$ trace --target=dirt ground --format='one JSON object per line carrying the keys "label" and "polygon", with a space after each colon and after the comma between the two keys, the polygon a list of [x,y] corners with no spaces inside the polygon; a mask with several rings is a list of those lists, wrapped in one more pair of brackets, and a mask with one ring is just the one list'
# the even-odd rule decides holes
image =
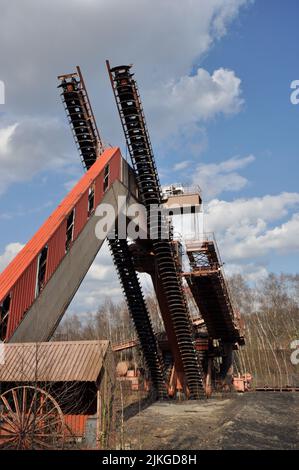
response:
{"label": "dirt ground", "polygon": [[173,402],[156,402],[134,416],[127,419],[124,426],[124,441],[127,449],[197,449],[201,450],[206,449],[299,449],[299,393],[261,392],[251,392],[243,394],[235,394],[225,397],[217,397],[203,401],[193,401],[177,403]]}

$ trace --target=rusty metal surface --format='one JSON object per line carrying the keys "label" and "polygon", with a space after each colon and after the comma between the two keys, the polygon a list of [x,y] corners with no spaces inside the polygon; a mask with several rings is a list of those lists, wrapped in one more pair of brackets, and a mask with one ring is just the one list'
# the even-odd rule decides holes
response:
{"label": "rusty metal surface", "polygon": [[109,163],[111,170],[109,182],[109,188],[116,179],[121,179],[121,156],[118,148],[111,148],[106,150],[90,169],[75,186],[37,232],[0,275],[0,303],[9,293],[11,297],[11,302],[6,340],[10,337],[35,299],[35,288],[37,269],[37,259],[40,252],[47,243],[48,245],[47,267],[45,281],[46,283],[50,278],[66,253],[65,249],[66,229],[66,218],[72,209],[77,208],[77,216],[74,223],[74,240],[79,234],[88,220],[87,209],[87,193],[90,186],[95,182],[95,191],[96,201],[100,199],[98,195],[103,195],[103,174],[105,166]]}
{"label": "rusty metal surface", "polygon": [[138,338],[126,341],[119,343],[113,345],[112,348],[114,352],[132,348],[138,345]]}
{"label": "rusty metal surface", "polygon": [[63,257],[65,253],[65,248],[64,241],[65,243],[66,225],[66,220],[59,226],[59,227],[54,234],[50,239],[48,243],[48,257],[46,275],[46,282],[48,281],[60,262]]}
{"label": "rusty metal surface", "polygon": [[83,437],[85,436],[86,428],[86,424],[89,417],[88,415],[64,415],[64,420],[66,427],[66,437]]}
{"label": "rusty metal surface", "polygon": [[[8,330],[8,334],[11,329],[16,327],[21,320],[25,311],[28,309],[31,304],[35,294],[35,287],[37,267],[37,262],[35,258],[29,265],[19,279],[14,289],[13,294],[11,298],[11,304],[10,311],[14,312],[13,316],[9,315]],[[0,278],[0,287],[1,285],[1,276]]]}
{"label": "rusty metal surface", "polygon": [[75,216],[74,233],[73,237],[74,241],[80,233],[84,227],[88,217],[88,191],[85,191],[81,198],[77,203],[75,207]]}
{"label": "rusty metal surface", "polygon": [[0,365],[0,382],[67,382],[74,381],[95,382],[98,378],[109,347],[109,341],[74,341],[58,342],[36,343],[26,343],[4,344],[4,364]]}
{"label": "rusty metal surface", "polygon": [[72,130],[75,142],[79,151],[84,168],[88,170],[103,152],[104,148],[97,126],[84,81],[80,68],[77,66],[77,73],[61,75],[58,78],[60,82],[59,88],[62,90],[61,97],[64,105],[68,120]]}
{"label": "rusty metal surface", "polygon": [[65,428],[63,414],[57,402],[48,392],[37,387],[29,386],[19,386],[8,390],[0,396],[0,407],[1,411],[0,428],[0,449],[11,450],[43,450],[62,449],[65,435]]}
{"label": "rusty metal surface", "polygon": [[[181,281],[171,243],[172,236],[169,232],[169,221],[163,216],[160,222],[156,221],[156,227],[150,226],[155,229],[155,234],[152,238],[152,249],[157,262],[157,272],[159,276],[159,285],[157,286],[155,275],[153,281],[165,327],[170,343],[180,382],[179,388],[184,390],[191,398],[203,397],[202,371],[193,342],[193,333],[190,315],[182,287]],[[109,62],[106,61],[108,71],[126,141],[138,187],[140,200],[144,205],[149,216],[152,204],[162,204],[162,191],[142,105],[138,87],[131,69],[132,65],[124,65],[111,68]],[[143,353],[148,346],[145,338],[145,343],[141,342]],[[162,363],[162,369],[166,366]],[[152,360],[151,365],[156,361]]]}
{"label": "rusty metal surface", "polygon": [[185,244],[191,267],[191,272],[183,274],[186,279],[192,293],[207,327],[209,334],[212,338],[221,339],[228,342],[244,344],[243,332],[241,330],[239,318],[231,295],[222,270],[222,264],[215,240],[208,237],[205,239]]}
{"label": "rusty metal surface", "polygon": [[10,288],[18,278],[22,272],[24,272],[30,261],[33,261],[35,256],[38,254],[41,248],[49,239],[54,233],[64,218],[80,199],[83,192],[89,187],[91,183],[98,175],[109,161],[119,150],[118,148],[109,148],[104,153],[101,158],[82,178],[75,186],[43,225],[27,244],[7,267],[0,275],[0,299],[2,299]]}

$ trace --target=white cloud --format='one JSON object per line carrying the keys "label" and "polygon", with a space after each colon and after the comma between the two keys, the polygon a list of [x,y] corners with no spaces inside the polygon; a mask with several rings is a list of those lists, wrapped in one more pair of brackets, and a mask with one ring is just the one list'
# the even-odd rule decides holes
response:
{"label": "white cloud", "polygon": [[251,226],[263,223],[267,223],[279,220],[287,215],[290,209],[295,208],[299,203],[299,193],[294,193],[284,192],[277,195],[268,195],[261,197],[255,197],[246,199],[242,198],[236,199],[230,202],[222,200],[216,199],[211,200],[205,207],[205,220],[209,231],[220,232],[231,230],[236,226],[241,229],[242,225]]}
{"label": "white cloud", "polygon": [[207,200],[225,191],[238,191],[247,185],[248,180],[234,170],[239,170],[244,168],[255,160],[255,158],[252,154],[243,158],[234,157],[220,163],[212,164],[206,164],[202,163],[197,166],[193,174],[192,179],[194,184],[198,184],[201,188],[205,199]]}
{"label": "white cloud", "polygon": [[265,278],[269,273],[266,267],[262,265],[256,264],[255,263],[239,264],[230,263],[224,266],[226,276],[230,276],[240,274],[244,276],[245,280],[251,283],[257,282]]}
{"label": "white cloud", "polygon": [[3,156],[7,154],[9,150],[9,146],[11,142],[13,134],[14,134],[17,127],[18,127],[18,123],[16,123],[0,129],[0,152]]}
{"label": "white cloud", "polygon": [[159,136],[164,137],[172,133],[178,132],[181,128],[198,122],[206,121],[220,114],[233,114],[238,112],[242,105],[243,101],[241,97],[241,81],[232,71],[221,68],[213,72],[212,76],[207,70],[199,68],[196,74],[192,76],[185,75],[181,77],[176,81],[171,81],[158,90],[157,88],[150,93],[149,103],[147,108],[153,117],[153,122],[157,121],[160,125]]}
{"label": "white cloud", "polygon": [[[240,199],[230,202],[214,199],[207,204],[206,209],[205,222],[206,230],[215,232],[222,256],[227,262],[235,264],[241,260],[254,260],[266,256],[270,253],[290,253],[299,250],[298,232],[299,228],[299,213],[288,215],[299,207],[299,193],[284,193],[273,196],[269,195],[260,198]],[[288,216],[289,220],[281,221]]]}
{"label": "white cloud", "polygon": [[192,162],[188,161],[190,160],[186,160],[175,164],[173,168],[174,172],[175,171],[183,170],[189,167]]}
{"label": "white cloud", "polygon": [[4,251],[0,256],[0,271],[1,273],[4,269],[17,254],[23,247],[24,245],[21,244],[17,242],[13,243],[9,243],[5,248]]}
{"label": "white cloud", "polygon": [[[18,135],[18,157],[12,157],[9,151],[4,162],[2,145],[0,191],[4,191],[13,182],[26,180],[35,174],[51,166],[61,168],[66,142],[74,160],[76,151],[69,132],[59,123],[52,121],[53,116],[65,117],[56,86],[56,78],[58,74],[72,71],[77,63],[82,66],[90,96],[97,115],[97,103],[100,103],[98,124],[104,139],[114,144],[123,144],[123,138],[113,100],[104,61],[108,56],[113,64],[133,62],[142,94],[151,134],[155,143],[170,136],[173,141],[178,133],[183,133],[201,120],[207,120],[220,113],[227,114],[237,112],[242,102],[239,78],[231,71],[220,68],[211,74],[200,67],[195,75],[189,76],[194,64],[199,62],[213,44],[222,37],[243,6],[249,4],[251,0],[185,0],[183,9],[180,0],[125,0],[107,0],[83,2],[76,0],[41,2],[34,0],[7,2],[2,1],[0,23],[0,44],[5,53],[1,58],[1,77],[7,85],[7,97],[5,110],[10,113],[10,118],[20,126],[11,130],[14,141]],[[35,123],[23,122],[23,115],[36,117]],[[77,44],[72,48],[65,46],[71,43]],[[198,141],[196,147],[205,145]],[[10,131],[7,125],[3,133]],[[79,41],[76,31],[80,31]],[[46,129],[50,132],[47,138]]]}
{"label": "white cloud", "polygon": [[[77,63],[81,65],[94,108],[100,130],[105,140],[117,145],[122,143],[120,126],[103,60],[109,57],[113,66],[122,63],[134,63],[136,73],[153,142],[157,145],[161,140],[171,136],[172,141],[184,142],[184,136],[188,135],[187,159],[189,150],[197,151],[205,146],[205,136],[198,141],[190,143],[192,136],[198,132],[198,123],[203,123],[219,114],[230,114],[238,112],[242,104],[241,81],[233,71],[221,68],[210,73],[202,68],[198,68],[195,75],[189,76],[194,64],[198,64],[215,42],[221,38],[244,5],[249,4],[249,0],[185,0],[183,8],[181,0],[108,0],[73,0],[42,2],[35,0],[8,2],[1,0],[0,31],[1,49],[6,52],[1,56],[1,77],[7,85],[5,111],[10,113],[10,121],[3,124],[0,142],[0,193],[6,190],[10,184],[26,180],[43,171],[56,170],[68,172],[71,165],[79,162],[69,129],[61,125],[64,115],[56,87],[56,75],[72,71]],[[70,308],[83,312],[87,303],[90,308],[96,308],[105,295],[114,295],[121,298],[121,291],[109,252],[101,251]],[[69,180],[75,177],[71,174]]]}
{"label": "white cloud", "polygon": [[170,102],[170,107],[177,108],[183,113],[186,105],[186,113],[185,120],[208,119],[221,112],[227,114],[238,112],[243,102],[240,96],[240,88],[241,80],[237,77],[233,71],[221,68],[215,71],[210,75],[206,70],[199,68],[196,75],[192,76],[184,76],[175,84],[169,86]]}
{"label": "white cloud", "polygon": [[[229,202],[215,199],[207,203],[205,210],[205,224],[206,230],[215,232],[221,255],[225,263],[225,271],[227,275],[239,273],[244,275],[249,282],[257,282],[267,275],[267,262],[264,262],[263,257],[274,250],[277,254],[284,251],[292,252],[299,249],[299,214],[295,214],[287,222],[279,224],[275,227],[270,227],[274,222],[288,216],[290,212],[299,206],[299,193],[282,193],[277,195],[268,195],[260,198],[240,199]],[[95,311],[100,303],[108,296],[117,301],[124,298],[107,243],[105,243],[82,284],[69,309],[71,313],[79,313],[87,310]],[[241,168],[246,162],[230,160],[223,163],[223,167],[228,170]],[[151,291],[151,284],[146,276],[139,275],[145,292]]]}
{"label": "white cloud", "polygon": [[[95,312],[99,306],[104,302],[107,297],[111,298],[113,301],[118,302],[124,300],[123,292],[120,283],[112,258],[107,241],[103,245],[99,253],[95,259],[73,300],[68,309],[68,314],[81,313],[88,311]],[[146,294],[152,290],[152,283],[148,275],[144,273],[140,273],[139,276],[140,281],[143,287],[143,292]]]}
{"label": "white cloud", "polygon": [[111,275],[113,270],[113,266],[109,266],[101,264],[101,263],[98,259],[91,267],[89,271],[87,279],[90,280],[102,281],[108,278],[108,275]]}
{"label": "white cloud", "polygon": [[[175,80],[189,73],[193,64],[199,61],[214,43],[222,37],[243,6],[249,4],[248,0],[185,0],[183,8],[180,0],[108,0],[81,2],[74,0],[39,2],[35,0],[8,2],[2,0],[0,24],[0,42],[5,53],[1,60],[2,79],[7,83],[7,102],[19,109],[44,108],[46,102],[52,110],[57,101],[55,86],[55,77],[78,63],[90,72],[88,82],[92,81],[96,90],[108,84],[104,61],[109,56],[113,64],[122,63],[135,63],[138,70],[138,75],[143,84],[142,89],[152,89],[154,83],[158,90],[164,81]],[[73,42],[76,47],[65,47]],[[40,80],[41,69],[44,79]]]}
{"label": "white cloud", "polygon": [[123,299],[122,291],[109,249],[106,241],[94,261],[68,309],[68,314],[81,313],[88,311],[95,312],[99,306],[108,297],[115,301],[119,301]]}
{"label": "white cloud", "polygon": [[42,171],[49,170],[61,170],[76,164],[78,162],[74,158],[75,149],[70,152],[69,145],[73,143],[68,139],[68,129],[64,128],[59,120],[54,118],[50,119],[24,118],[17,123],[5,125],[0,131],[0,163],[1,167],[0,180],[0,193],[3,193],[9,185],[16,182],[29,180],[38,173]]}
{"label": "white cloud", "polygon": [[247,237],[240,241],[236,246],[231,248],[231,256],[241,259],[244,258],[264,256],[270,252],[285,253],[295,252],[299,250],[299,239],[298,235],[299,231],[299,213],[293,214],[292,218],[286,222],[272,229],[268,229],[263,234],[258,234],[260,230],[253,231],[247,235]]}

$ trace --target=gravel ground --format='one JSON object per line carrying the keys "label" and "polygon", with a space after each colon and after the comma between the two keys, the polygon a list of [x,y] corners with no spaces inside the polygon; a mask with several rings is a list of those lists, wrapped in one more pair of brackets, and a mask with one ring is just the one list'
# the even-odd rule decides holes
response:
{"label": "gravel ground", "polygon": [[261,392],[251,392],[243,394],[234,394],[229,396],[213,398],[205,401],[193,401],[177,403],[173,402],[157,402],[151,405],[125,422],[125,439],[126,447],[132,449],[226,449],[299,449],[299,393]]}

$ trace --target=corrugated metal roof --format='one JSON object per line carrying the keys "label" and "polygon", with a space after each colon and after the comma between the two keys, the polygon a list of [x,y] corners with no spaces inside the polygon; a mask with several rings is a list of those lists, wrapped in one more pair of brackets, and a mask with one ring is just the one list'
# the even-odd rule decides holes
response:
{"label": "corrugated metal roof", "polygon": [[100,341],[76,341],[33,343],[22,343],[4,344],[4,363],[0,365],[0,382],[57,382],[74,381],[95,382],[99,376],[109,345],[109,340],[104,340]]}
{"label": "corrugated metal roof", "polygon": [[4,298],[15,283],[38,254],[41,249],[55,232],[70,210],[78,201],[83,193],[88,189],[91,183],[95,179],[112,157],[114,155],[119,152],[119,148],[114,147],[106,149],[99,159],[91,167],[70,192],[63,201],[50,216],[32,238],[5,269],[0,275],[0,300]]}

